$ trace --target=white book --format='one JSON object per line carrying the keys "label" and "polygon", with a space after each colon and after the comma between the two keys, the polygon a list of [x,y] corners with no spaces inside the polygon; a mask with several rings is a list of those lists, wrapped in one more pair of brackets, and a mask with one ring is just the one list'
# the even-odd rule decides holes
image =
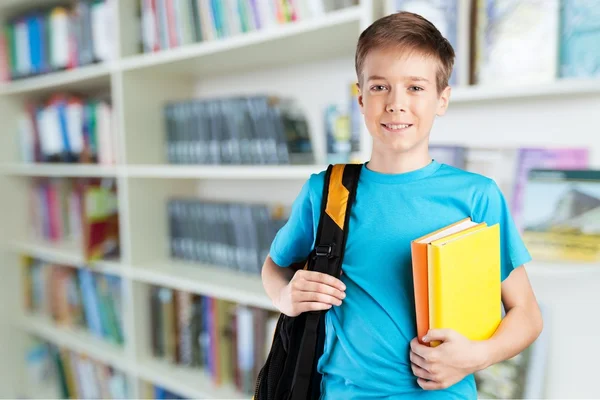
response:
{"label": "white book", "polygon": [[69,24],[68,15],[66,9],[62,7],[55,7],[50,14],[51,36],[51,40],[50,53],[51,61],[50,63],[53,68],[62,69],[67,67],[69,60]]}

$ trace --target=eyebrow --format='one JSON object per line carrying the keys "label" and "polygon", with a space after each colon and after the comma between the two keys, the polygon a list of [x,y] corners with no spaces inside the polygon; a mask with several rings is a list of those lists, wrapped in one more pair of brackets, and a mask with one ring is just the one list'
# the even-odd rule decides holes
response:
{"label": "eyebrow", "polygon": [[423,77],[417,76],[411,76],[407,78],[412,81],[421,81],[429,83],[429,80]]}
{"label": "eyebrow", "polygon": [[[415,82],[425,82],[429,83],[431,82],[427,79],[423,77],[417,76],[409,76],[405,79]],[[367,81],[376,80],[385,80],[387,79],[383,77],[378,75],[372,75],[371,77],[370,75]]]}

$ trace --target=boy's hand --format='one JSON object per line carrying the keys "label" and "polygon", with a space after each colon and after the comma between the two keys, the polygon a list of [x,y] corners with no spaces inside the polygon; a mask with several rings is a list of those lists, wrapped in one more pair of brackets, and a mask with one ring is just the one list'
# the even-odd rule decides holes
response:
{"label": "boy's hand", "polygon": [[290,317],[294,317],[306,311],[325,310],[331,308],[333,304],[339,306],[345,297],[345,292],[346,286],[342,281],[330,275],[312,271],[298,270],[288,284],[282,288],[276,306],[282,313]]}
{"label": "boy's hand", "polygon": [[485,364],[485,341],[472,341],[452,329],[431,329],[424,338],[425,343],[435,340],[443,342],[437,347],[423,346],[415,337],[410,344],[410,354],[411,368],[414,375],[418,377],[417,383],[425,390],[431,390],[447,388],[460,381],[466,376],[484,368]]}

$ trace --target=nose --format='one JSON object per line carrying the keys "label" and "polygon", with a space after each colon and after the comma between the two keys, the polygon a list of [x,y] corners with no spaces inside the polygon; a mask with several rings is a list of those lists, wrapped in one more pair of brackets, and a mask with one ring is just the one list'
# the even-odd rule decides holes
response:
{"label": "nose", "polygon": [[389,94],[386,108],[387,112],[393,113],[406,111],[406,98],[400,90],[392,90]]}

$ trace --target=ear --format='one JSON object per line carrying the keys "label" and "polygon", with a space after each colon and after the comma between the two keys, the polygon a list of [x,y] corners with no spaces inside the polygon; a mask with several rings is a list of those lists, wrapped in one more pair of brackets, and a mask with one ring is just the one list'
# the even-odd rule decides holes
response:
{"label": "ear", "polygon": [[447,86],[442,92],[439,97],[438,100],[438,105],[436,113],[437,116],[441,116],[445,115],[447,109],[449,104],[449,101],[451,93],[451,87]]}
{"label": "ear", "polygon": [[359,82],[356,83],[356,84],[358,91],[358,98],[357,96],[358,103],[360,107],[361,114],[365,115],[364,114],[364,107],[362,91]]}

